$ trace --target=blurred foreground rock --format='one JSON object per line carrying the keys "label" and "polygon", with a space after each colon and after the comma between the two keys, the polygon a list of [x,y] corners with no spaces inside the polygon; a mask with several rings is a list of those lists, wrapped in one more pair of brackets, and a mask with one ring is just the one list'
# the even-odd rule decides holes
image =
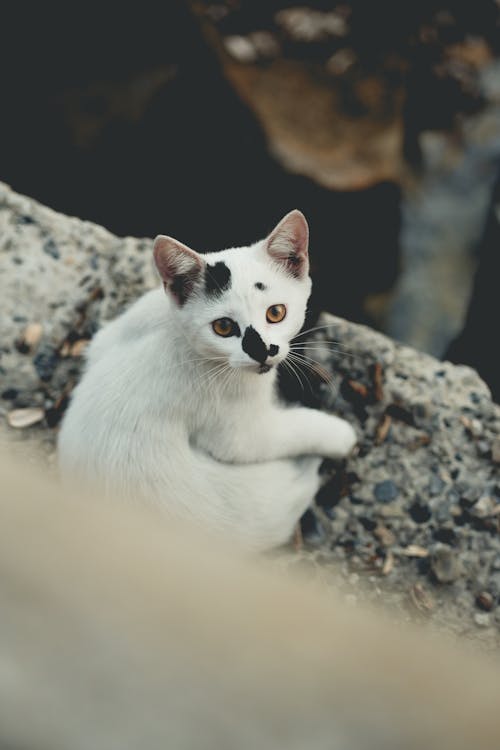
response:
{"label": "blurred foreground rock", "polygon": [[[341,567],[348,588],[376,595],[463,632],[476,629],[495,640],[500,618],[500,407],[493,405],[488,388],[471,368],[445,363],[396,343],[367,328],[325,315],[321,329],[297,340],[307,347],[296,351],[314,360],[311,370],[303,369],[295,392],[288,382],[288,396],[344,415],[354,423],[359,435],[359,453],[344,467],[325,467],[326,482],[304,524],[305,546],[293,561],[322,576]],[[3,438],[12,441],[29,439],[47,455],[53,456],[56,428],[81,368],[85,346],[102,322],[120,312],[127,303],[157,283],[148,239],[118,238],[99,226],[57,213],[0,185],[0,251],[2,343],[0,365],[0,407]],[[360,588],[360,579],[369,585]]]}

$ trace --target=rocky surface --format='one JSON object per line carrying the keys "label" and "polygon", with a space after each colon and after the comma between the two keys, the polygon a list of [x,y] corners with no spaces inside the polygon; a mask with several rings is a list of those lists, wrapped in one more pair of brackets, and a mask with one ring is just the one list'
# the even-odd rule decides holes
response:
{"label": "rocky surface", "polygon": [[[312,511],[303,519],[303,539],[281,559],[324,580],[339,573],[349,601],[367,597],[392,603],[410,617],[421,616],[456,632],[478,634],[489,643],[497,643],[500,615],[500,408],[493,404],[487,387],[472,369],[448,364],[398,344],[367,328],[329,316],[320,321],[321,327],[297,339],[296,354],[303,358],[295,392],[288,382],[288,396],[348,417],[359,434],[359,450],[344,467],[325,465],[325,484]],[[92,223],[60,215],[0,185],[0,275],[2,287],[2,332],[0,370],[0,414],[3,440],[19,441],[18,449],[25,453],[30,443],[46,457],[53,457],[57,426],[81,367],[85,345],[102,322],[118,313],[126,303],[156,283],[148,239],[118,238]]]}

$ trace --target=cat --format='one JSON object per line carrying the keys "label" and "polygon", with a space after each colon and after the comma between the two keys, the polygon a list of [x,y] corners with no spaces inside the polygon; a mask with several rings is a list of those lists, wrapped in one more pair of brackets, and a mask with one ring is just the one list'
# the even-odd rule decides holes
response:
{"label": "cat", "polygon": [[355,431],[347,421],[318,410],[280,404],[276,392],[277,366],[288,357],[291,341],[302,328],[311,287],[308,251],[308,225],[302,213],[296,209],[285,216],[267,238],[247,247],[237,247],[203,256],[168,236],[159,235],[154,242],[153,255],[163,285],[145,294],[120,316],[102,328],[89,346],[85,372],[73,394],[60,431],[58,446],[60,472],[74,482],[77,477],[91,478],[129,498],[139,493],[178,515],[186,516],[215,529],[226,530],[254,549],[266,549],[287,542],[300,516],[312,501],[320,485],[319,467],[323,457],[338,459],[348,455],[356,443]]}

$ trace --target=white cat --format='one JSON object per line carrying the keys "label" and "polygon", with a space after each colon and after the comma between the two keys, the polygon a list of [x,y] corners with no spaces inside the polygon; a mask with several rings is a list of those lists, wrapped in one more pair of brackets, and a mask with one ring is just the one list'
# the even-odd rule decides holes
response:
{"label": "white cat", "polygon": [[311,286],[308,257],[308,225],[303,215],[296,210],[289,213],[263,242],[202,256],[172,238],[160,235],[154,242],[154,258],[167,295],[161,288],[145,294],[133,306],[98,333],[89,347],[87,368],[73,395],[59,435],[59,458],[63,476],[92,478],[127,497],[146,496],[175,514],[191,517],[209,527],[226,530],[253,548],[265,549],[289,540],[298,519],[312,500],[320,484],[318,470],[322,457],[345,457],[357,441],[353,429],[345,420],[313,409],[280,405],[276,395],[276,366],[288,356],[290,340],[301,330]]}

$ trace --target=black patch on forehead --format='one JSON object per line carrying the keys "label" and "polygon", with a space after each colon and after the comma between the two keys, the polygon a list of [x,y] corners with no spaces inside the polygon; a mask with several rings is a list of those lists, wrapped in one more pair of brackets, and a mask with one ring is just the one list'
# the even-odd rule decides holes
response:
{"label": "black patch on forehead", "polygon": [[252,326],[248,326],[245,331],[242,341],[242,350],[250,356],[250,357],[258,362],[263,363],[267,359],[268,353],[267,347],[257,331]]}
{"label": "black patch on forehead", "polygon": [[254,286],[256,287],[254,288],[261,290],[265,290],[266,288],[266,286],[261,282],[256,282]]}
{"label": "black patch on forehead", "polygon": [[206,265],[205,276],[205,292],[209,295],[219,295],[231,287],[231,272],[230,270],[223,261],[217,261],[214,265],[208,264]]}

